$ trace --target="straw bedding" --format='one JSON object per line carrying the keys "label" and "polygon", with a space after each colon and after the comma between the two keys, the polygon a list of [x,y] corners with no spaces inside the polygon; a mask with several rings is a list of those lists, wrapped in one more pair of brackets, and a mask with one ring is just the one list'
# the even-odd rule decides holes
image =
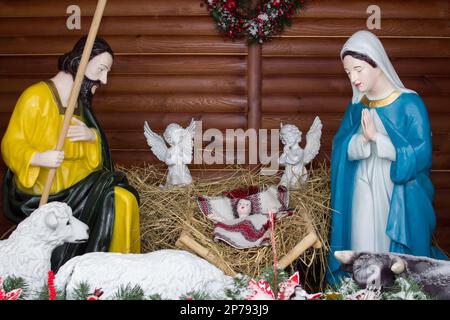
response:
{"label": "straw bedding", "polygon": [[[221,257],[236,272],[258,278],[262,271],[273,264],[273,255],[271,246],[241,250],[236,249],[221,242],[215,242],[212,237],[213,223],[200,212],[194,196],[201,195],[218,196],[227,191],[242,187],[257,185],[262,187],[279,184],[279,176],[261,176],[259,171],[237,166],[216,170],[219,175],[213,178],[194,178],[194,182],[186,187],[179,187],[167,190],[161,188],[165,181],[166,173],[166,167],[159,165],[147,165],[117,168],[126,173],[130,183],[137,189],[140,195],[141,240],[142,252],[150,252],[156,250],[168,248],[178,248],[174,245],[183,230],[188,231],[195,240]],[[280,219],[276,225],[276,248],[278,259],[282,257],[307,235],[307,226],[309,222],[313,225],[323,245],[321,249],[308,249],[298,260],[311,279],[322,284],[326,269],[326,256],[328,249],[328,235],[331,213],[330,209],[329,170],[324,162],[309,171],[310,178],[306,185],[299,191],[290,191],[289,197],[290,201],[288,205],[296,211],[293,216]]]}

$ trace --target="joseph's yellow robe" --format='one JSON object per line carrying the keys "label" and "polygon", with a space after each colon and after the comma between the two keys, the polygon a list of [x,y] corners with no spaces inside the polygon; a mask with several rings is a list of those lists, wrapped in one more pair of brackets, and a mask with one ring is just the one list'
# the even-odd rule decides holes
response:
{"label": "joseph's yellow robe", "polygon": [[[40,195],[43,190],[49,169],[31,165],[31,159],[35,153],[55,149],[64,118],[64,110],[55,87],[49,82],[39,82],[25,90],[17,102],[1,145],[2,156],[7,166],[14,174],[14,179],[18,189],[26,194],[35,195]],[[101,138],[99,132],[93,128],[96,136],[96,142],[72,142],[67,138],[64,147],[64,160],[62,164],[57,170],[51,190],[51,195],[71,187],[85,178],[93,172],[102,169],[102,157]],[[139,209],[137,201],[134,195],[127,190],[116,186],[114,190],[115,215],[113,233],[109,251],[127,253],[140,253]],[[83,116],[79,114],[79,108],[77,108],[73,116],[83,121]]]}

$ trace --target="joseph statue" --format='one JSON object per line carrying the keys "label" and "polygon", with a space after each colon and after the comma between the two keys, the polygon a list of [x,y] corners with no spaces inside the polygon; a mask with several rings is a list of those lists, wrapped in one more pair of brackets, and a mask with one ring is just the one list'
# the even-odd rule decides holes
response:
{"label": "joseph statue", "polygon": [[107,76],[113,64],[114,53],[106,41],[98,37],[96,38],[81,88],[77,106],[75,110],[65,143],[63,151],[55,151],[65,112],[87,37],[83,37],[76,44],[72,50],[60,57],[58,65],[59,71],[53,78],[33,84],[22,93],[16,105],[1,144],[2,157],[8,168],[3,184],[4,210],[6,217],[14,223],[18,223],[28,216],[38,207],[49,169],[56,168],[56,174],[50,193],[49,202],[56,201],[65,202],[72,208],[74,216],[88,225],[90,229],[89,242],[77,244],[65,244],[55,249],[52,256],[52,270],[56,272],[65,262],[75,256],[94,251],[105,251],[127,253],[140,253],[139,198],[137,191],[129,185],[124,173],[115,171],[106,137],[94,114],[92,107],[92,99],[99,86],[107,84]]}

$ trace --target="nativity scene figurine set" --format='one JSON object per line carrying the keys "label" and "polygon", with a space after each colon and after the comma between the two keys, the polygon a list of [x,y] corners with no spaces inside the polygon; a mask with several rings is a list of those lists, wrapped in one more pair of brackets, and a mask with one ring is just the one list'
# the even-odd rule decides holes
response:
{"label": "nativity scene figurine set", "polygon": [[[107,83],[107,76],[113,65],[114,54],[108,43],[100,37],[95,38],[76,107],[62,152],[54,150],[69,97],[87,39],[83,36],[71,51],[59,58],[59,71],[53,78],[36,83],[25,90],[18,100],[1,144],[2,156],[8,168],[4,181],[4,215],[19,226],[9,239],[0,242],[0,261],[19,241],[47,241],[53,245],[51,253],[45,252],[40,259],[43,269],[60,270],[58,280],[68,291],[73,290],[73,281],[83,279],[82,274],[94,274],[103,280],[105,289],[119,271],[133,270],[133,275],[125,279],[145,283],[148,293],[157,291],[158,276],[148,279],[142,272],[148,267],[154,275],[175,276],[170,264],[182,264],[185,271],[184,278],[196,283],[184,283],[186,291],[208,285],[217,293],[232,282],[230,278],[204,260],[183,251],[163,250],[147,254],[140,254],[139,193],[129,184],[124,173],[115,170],[106,137],[94,113],[93,98],[96,90]],[[368,31],[358,31],[343,46],[340,57],[353,89],[353,96],[333,141],[331,160],[331,225],[327,280],[332,285],[346,275],[339,267],[351,252],[389,253],[427,257],[444,260],[449,259],[431,243],[436,220],[432,202],[434,189],[430,179],[431,157],[431,130],[426,107],[417,93],[404,87],[378,38]],[[278,216],[289,215],[288,191],[301,189],[308,181],[307,165],[319,154],[322,132],[322,122],[317,116],[306,134],[306,146],[301,149],[302,133],[297,126],[281,124],[280,136],[283,146],[278,162],[284,169],[279,185],[250,192],[244,197],[236,197],[232,192],[221,198],[198,197],[200,210],[215,223],[215,235],[240,250],[269,243],[268,230],[250,239],[235,231],[250,226],[256,230],[262,226],[269,228],[271,205],[275,204]],[[164,189],[187,186],[193,182],[188,166],[192,161],[193,142],[196,125],[194,119],[185,129],[179,124],[169,124],[162,137],[150,129],[152,119],[144,122],[144,135],[151,150],[157,158],[169,167]],[[48,204],[39,208],[39,202],[49,169],[57,169]],[[13,275],[17,267],[0,262],[0,276]],[[36,232],[36,237],[27,238],[24,225],[30,218],[35,224],[28,223],[30,232]],[[165,296],[174,299],[182,293],[177,291]],[[114,266],[115,271],[103,269],[103,263]]]}

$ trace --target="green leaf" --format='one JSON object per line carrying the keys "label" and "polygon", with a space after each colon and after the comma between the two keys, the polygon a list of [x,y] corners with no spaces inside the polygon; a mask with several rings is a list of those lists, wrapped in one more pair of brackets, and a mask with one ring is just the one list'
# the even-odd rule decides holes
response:
{"label": "green leaf", "polygon": [[180,300],[211,300],[211,296],[207,293],[202,291],[192,291],[185,294],[180,297]]}
{"label": "green leaf", "polygon": [[125,286],[125,288],[122,284],[119,289],[115,294],[113,298],[115,300],[145,300],[144,293],[143,289],[138,285],[135,285],[133,288],[130,283]]}
{"label": "green leaf", "polygon": [[74,291],[74,299],[77,300],[86,300],[88,296],[92,295],[91,294],[91,289],[90,285],[86,282],[80,282],[78,286]]}
{"label": "green leaf", "polygon": [[[37,296],[36,300],[49,300],[50,297],[49,294],[48,284],[45,284],[40,291]],[[63,292],[56,290],[56,295],[55,300],[66,300],[65,294]]]}
{"label": "green leaf", "polygon": [[151,294],[148,298],[148,300],[163,300],[160,294],[153,294],[152,296]]}

